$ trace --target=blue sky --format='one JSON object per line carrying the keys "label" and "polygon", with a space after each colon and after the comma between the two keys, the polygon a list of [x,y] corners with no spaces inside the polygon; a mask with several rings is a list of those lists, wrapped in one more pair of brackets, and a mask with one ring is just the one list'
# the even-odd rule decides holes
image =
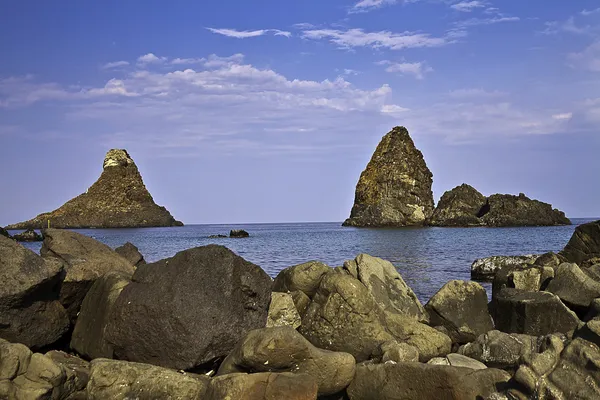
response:
{"label": "blue sky", "polygon": [[1,196],[0,225],[16,222],[55,208],[87,189],[99,176],[105,152],[112,147],[126,148],[135,160],[154,199],[186,223],[341,221],[350,214],[356,182],[382,136],[396,125],[406,125],[434,175],[434,195],[437,201],[443,192],[466,181],[485,194],[523,192],[564,210],[570,217],[600,217],[600,184],[600,3],[596,0],[473,0],[336,0],[270,1],[225,0],[218,2],[166,1],[25,1],[0,1],[0,167]]}

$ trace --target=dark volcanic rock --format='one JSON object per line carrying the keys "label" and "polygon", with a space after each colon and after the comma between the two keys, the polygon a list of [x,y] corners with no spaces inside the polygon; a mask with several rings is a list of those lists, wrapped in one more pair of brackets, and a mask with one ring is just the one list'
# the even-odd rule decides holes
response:
{"label": "dark volcanic rock", "polygon": [[16,234],[12,237],[17,241],[22,242],[33,242],[42,241],[43,239],[42,235],[38,234],[35,230],[31,229],[28,229],[22,233]]}
{"label": "dark volcanic rock", "polygon": [[137,267],[138,266],[146,264],[143,255],[139,251],[139,250],[136,246],[129,242],[128,242],[123,245],[115,249],[115,252],[120,255],[127,260],[133,265]]}
{"label": "dark volcanic rock", "polygon": [[426,164],[422,154],[415,146],[406,128],[402,127],[396,127],[383,137],[366,168],[361,175],[356,188],[354,204],[350,217],[344,222],[344,226],[371,227],[392,227],[420,225],[432,214],[434,206],[432,191],[432,174]]}
{"label": "dark volcanic rock", "polygon": [[175,220],[165,208],[155,204],[153,198],[147,190],[136,165],[125,150],[113,149],[108,152],[104,160],[103,171],[100,177],[86,192],[71,200],[55,211],[41,214],[31,220],[11,225],[7,229],[40,229],[48,226],[48,220],[53,228],[110,228],[133,227],[178,226],[183,224]]}
{"label": "dark volcanic rock", "polygon": [[574,233],[565,247],[559,254],[567,258],[571,262],[577,263],[579,265],[590,259],[600,257],[600,220],[597,221],[581,225],[576,228]]}
{"label": "dark volcanic rock", "polygon": [[584,315],[593,300],[600,297],[600,283],[589,276],[575,264],[563,263],[557,268],[555,278],[551,280],[546,290],[558,296],[563,302],[580,315]]}
{"label": "dark volcanic rock", "polygon": [[461,185],[444,193],[427,224],[433,226],[456,226],[460,227],[471,226],[480,226],[484,224],[480,217],[480,213],[486,211],[483,209],[487,202],[487,198],[471,186],[466,184]]}
{"label": "dark volcanic rock", "polygon": [[64,272],[62,263],[57,260],[46,260],[12,240],[0,235],[0,337],[13,342],[23,343],[31,348],[40,348],[56,342],[69,329],[69,321],[67,313],[59,301],[59,288]]}
{"label": "dark volcanic rock", "polygon": [[262,269],[238,256],[223,246],[210,245],[179,252],[174,257],[139,267],[133,276],[133,282],[124,288],[113,307],[106,333],[108,341],[114,346],[114,353],[117,358],[131,361],[142,362],[179,369],[189,369],[226,356],[249,330],[266,326],[268,308],[271,297],[271,279]]}
{"label": "dark volcanic rock", "polygon": [[6,229],[5,229],[1,227],[0,228],[0,236],[5,236],[3,237],[11,238],[11,236]]}
{"label": "dark volcanic rock", "polygon": [[247,231],[243,230],[231,230],[230,233],[230,237],[233,238],[245,238],[249,237],[249,233]]}
{"label": "dark volcanic rock", "polygon": [[60,289],[60,302],[67,310],[72,321],[74,321],[86,295],[96,279],[111,271],[121,272],[129,275],[133,274],[134,268],[127,260],[119,255],[106,245],[91,238],[72,231],[57,229],[45,229],[44,234],[44,241],[40,252],[43,257],[49,259],[58,259],[64,262],[66,275]]}
{"label": "dark volcanic rock", "polygon": [[517,196],[505,194],[495,194],[486,198],[471,186],[464,184],[444,193],[427,224],[433,226],[459,226],[463,227],[478,226],[504,227],[509,226],[540,226],[571,225],[570,221],[563,212],[553,208],[550,204],[530,199],[522,193]]}

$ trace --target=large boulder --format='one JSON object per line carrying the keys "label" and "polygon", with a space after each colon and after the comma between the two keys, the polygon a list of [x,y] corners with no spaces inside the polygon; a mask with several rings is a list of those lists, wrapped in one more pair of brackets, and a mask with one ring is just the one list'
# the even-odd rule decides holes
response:
{"label": "large boulder", "polygon": [[539,256],[540,255],[520,255],[518,256],[493,256],[475,260],[471,266],[471,277],[473,280],[484,281],[492,281],[498,271],[504,268],[513,268],[520,267],[523,265],[530,265],[535,263]]}
{"label": "large boulder", "polygon": [[38,234],[35,230],[31,229],[28,229],[23,232],[13,235],[13,239],[19,242],[35,242],[42,241],[43,239],[42,235]]}
{"label": "large boulder", "polygon": [[313,297],[316,292],[322,278],[326,274],[332,269],[329,266],[323,263],[316,261],[311,261],[302,264],[286,268],[279,272],[273,283],[273,291],[278,292],[288,292],[301,291],[311,298]]}
{"label": "large boulder", "polygon": [[395,339],[415,346],[419,351],[421,360],[426,361],[433,357],[450,353],[451,339],[440,332],[405,315],[384,311],[375,300],[365,285],[351,275],[338,272],[334,270],[324,276],[315,295],[303,317],[300,332],[315,346],[329,350],[347,352],[353,355],[358,362],[370,359],[382,343]]}
{"label": "large boulder", "polygon": [[563,263],[558,267],[555,278],[549,284],[546,290],[556,295],[569,307],[581,315],[585,315],[592,301],[596,298],[600,298],[600,282],[593,279],[575,264]]}
{"label": "large boulder", "polygon": [[493,321],[488,311],[488,299],[485,289],[476,282],[453,280],[444,285],[429,301],[426,305],[426,309],[429,313],[432,326],[444,326],[455,344],[461,344],[471,342],[480,335],[493,329]]}
{"label": "large boulder", "polygon": [[272,279],[259,267],[238,256],[223,246],[210,245],[179,252],[173,257],[139,267],[133,276],[133,281],[125,287],[117,299],[110,314],[106,334],[107,339],[114,347],[115,356],[120,359],[153,364],[178,369],[189,369],[228,355],[238,341],[250,330],[265,327],[271,294]]}
{"label": "large boulder", "polygon": [[85,297],[71,337],[70,347],[82,356],[88,359],[103,358],[113,358],[114,352],[112,344],[107,341],[106,336],[106,330],[109,320],[109,316],[113,309],[115,303],[123,288],[131,282],[131,274],[127,274],[120,272],[109,272],[95,281]]}
{"label": "large boulder", "polygon": [[295,374],[287,372],[279,373],[269,372],[251,374],[239,373],[234,373],[216,377],[211,380],[205,399],[210,400],[237,399],[244,400],[316,400],[318,388],[317,384],[313,378],[307,374]]}
{"label": "large boulder", "polygon": [[487,202],[487,198],[470,185],[464,184],[444,193],[441,198],[431,217],[426,223],[431,226],[455,226],[460,227],[479,226],[483,225],[483,221],[479,218],[485,210],[483,209]]}
{"label": "large boulder", "polygon": [[127,260],[133,265],[137,267],[138,266],[146,264],[143,255],[139,251],[139,250],[136,246],[129,242],[128,242],[123,245],[116,248],[115,252],[120,255]]}
{"label": "large boulder", "polygon": [[355,378],[346,391],[350,400],[385,400],[408,399],[430,400],[449,399],[483,399],[495,392],[510,379],[510,375],[504,371],[490,368],[478,370],[460,367],[415,363],[390,363],[386,364],[357,365]]}
{"label": "large boulder", "polygon": [[355,359],[349,353],[334,352],[316,348],[294,329],[290,327],[280,327],[278,328],[266,328],[249,332],[223,362],[219,368],[218,375],[222,375],[240,372],[290,372],[311,375],[317,383],[319,395],[330,395],[344,390],[350,383],[354,376],[355,366]]}
{"label": "large boulder", "polygon": [[146,188],[136,165],[125,149],[112,149],[106,155],[101,176],[86,192],[72,199],[56,210],[41,214],[31,220],[11,225],[7,229],[43,229],[49,224],[55,228],[112,228],[133,227],[178,226],[183,224],[175,220],[165,208],[157,205]]}
{"label": "large boulder", "polygon": [[415,146],[406,128],[402,127],[396,127],[383,137],[366,168],[362,173],[356,187],[354,204],[349,218],[344,222],[344,226],[373,227],[422,225],[427,218],[433,213],[434,203],[432,191],[432,174],[426,164],[422,154]]}
{"label": "large boulder", "polygon": [[50,345],[62,337],[69,327],[69,319],[66,311],[59,301],[59,289],[64,273],[63,265],[61,261],[53,259],[46,260],[12,240],[0,235],[0,337],[12,342],[22,343],[31,348],[35,349]]}
{"label": "large boulder", "polygon": [[533,292],[511,288],[503,288],[494,298],[493,305],[494,321],[498,330],[508,333],[519,333],[537,336],[555,333],[568,333],[574,331],[581,322],[575,313],[565,306],[557,295],[547,292]]}
{"label": "large boulder", "polygon": [[376,302],[383,310],[412,317],[421,322],[427,322],[429,318],[424,308],[412,290],[405,282],[392,263],[383,259],[371,256],[367,254],[360,254],[354,260],[346,261],[343,266],[349,273],[365,285],[371,295]]}
{"label": "large boulder", "polygon": [[142,400],[165,399],[177,400],[204,399],[209,383],[209,378],[201,375],[183,374],[176,371],[151,365],[138,363],[103,359],[96,359],[91,362],[91,371],[90,378],[87,388],[87,400],[102,400],[107,399],[120,400],[137,399]]}
{"label": "large boulder", "polygon": [[600,220],[578,226],[566,246],[560,253],[563,256],[569,261],[580,265],[586,261],[593,258],[600,257]]}
{"label": "large boulder", "polygon": [[40,253],[45,259],[56,259],[64,262],[66,275],[60,289],[60,302],[67,310],[72,321],[74,322],[79,311],[84,298],[96,279],[111,271],[120,272],[131,275],[135,269],[131,263],[113,251],[110,247],[91,238],[69,230],[53,229],[44,229],[44,241]]}
{"label": "large boulder", "polygon": [[268,328],[273,327],[290,326],[296,329],[301,325],[301,317],[294,303],[292,295],[288,293],[272,292],[266,327]]}

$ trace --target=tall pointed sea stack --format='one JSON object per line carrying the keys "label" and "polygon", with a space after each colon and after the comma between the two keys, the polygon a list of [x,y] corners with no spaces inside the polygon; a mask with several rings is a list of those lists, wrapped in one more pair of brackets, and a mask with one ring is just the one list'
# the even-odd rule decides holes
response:
{"label": "tall pointed sea stack", "polygon": [[343,226],[372,227],[395,227],[421,225],[433,213],[434,203],[432,191],[432,174],[426,164],[422,154],[415,146],[406,128],[402,127],[396,127],[383,137],[366,168],[362,173],[356,188],[354,205],[349,218],[344,222]]}
{"label": "tall pointed sea stack", "polygon": [[107,153],[103,165],[103,171],[99,179],[84,193],[67,202],[63,206],[52,212],[41,214],[31,220],[8,226],[7,229],[40,229],[46,227],[49,220],[52,228],[111,228],[181,226],[181,222],[175,220],[166,208],[157,205],[146,188],[136,165],[125,149],[112,149]]}

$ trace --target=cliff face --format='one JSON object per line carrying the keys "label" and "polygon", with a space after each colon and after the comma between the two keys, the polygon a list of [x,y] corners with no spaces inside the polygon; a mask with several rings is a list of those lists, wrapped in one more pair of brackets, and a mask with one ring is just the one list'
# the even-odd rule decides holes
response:
{"label": "cliff face", "polygon": [[415,146],[405,127],[396,127],[383,137],[366,168],[362,173],[356,188],[354,205],[349,218],[344,222],[343,226],[372,227],[394,227],[420,225],[433,213],[434,204],[432,192],[432,174],[426,164],[422,154]]}
{"label": "cliff face", "polygon": [[156,205],[152,197],[146,188],[137,167],[126,150],[114,149],[108,152],[103,163],[103,171],[99,179],[84,193],[67,202],[63,206],[52,212],[41,214],[31,220],[8,226],[7,229],[26,229],[30,228],[39,229],[47,227],[49,219],[52,228],[114,228],[137,227],[178,226],[184,225],[173,218],[166,208]]}
{"label": "cliff face", "polygon": [[462,227],[477,226],[505,227],[510,226],[540,226],[571,225],[570,221],[563,212],[553,208],[550,204],[530,199],[522,193],[517,196],[505,194],[495,194],[487,198],[469,185],[464,184],[444,193],[427,224],[433,226],[458,226]]}

